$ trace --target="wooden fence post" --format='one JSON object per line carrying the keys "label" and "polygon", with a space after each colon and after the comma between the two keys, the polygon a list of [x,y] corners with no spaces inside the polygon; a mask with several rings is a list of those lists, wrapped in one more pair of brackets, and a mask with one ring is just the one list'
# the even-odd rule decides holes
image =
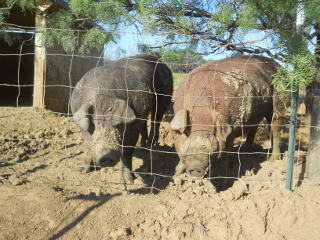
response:
{"label": "wooden fence post", "polygon": [[310,134],[309,145],[309,155],[307,169],[307,176],[308,180],[320,180],[320,143],[319,139],[320,127],[320,89],[314,89],[313,92],[314,92],[312,113],[311,122]]}
{"label": "wooden fence post", "polygon": [[36,13],[35,26],[36,26],[35,33],[35,38],[34,61],[34,86],[33,105],[34,107],[43,108],[44,108],[44,104],[45,90],[44,85],[45,87],[46,65],[46,51],[43,43],[42,32],[44,29],[46,25],[45,19],[45,15],[43,14]]}

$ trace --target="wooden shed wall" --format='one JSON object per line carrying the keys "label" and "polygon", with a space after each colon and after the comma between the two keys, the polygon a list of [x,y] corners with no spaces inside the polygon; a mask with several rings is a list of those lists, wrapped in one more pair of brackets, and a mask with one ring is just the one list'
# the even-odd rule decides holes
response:
{"label": "wooden shed wall", "polygon": [[[19,33],[19,38],[20,36],[20,41],[10,46],[7,43],[4,39],[0,39],[0,71],[1,75],[0,80],[0,106],[16,106],[17,104],[20,106],[31,106],[32,104],[33,93],[34,63],[34,41],[30,40],[34,37],[30,34],[23,34]],[[17,35],[18,33],[14,33]]]}
{"label": "wooden shed wall", "polygon": [[64,112],[68,112],[68,107],[69,101],[73,88],[76,84],[86,72],[95,67],[103,64],[103,59],[99,57],[101,56],[101,51],[93,51],[87,56],[79,56],[76,52],[74,55],[66,54],[63,50],[61,46],[57,45],[53,48],[47,49],[46,62],[46,76],[45,95],[45,99],[44,103],[46,108],[55,111]]}
{"label": "wooden shed wall", "polygon": [[[39,41],[41,32],[38,27],[46,24],[44,23],[39,23],[39,19],[44,19],[44,17],[31,13],[23,14],[15,8],[7,22],[23,26],[36,27],[37,31],[33,34],[17,33],[11,33],[22,38],[10,47],[3,39],[0,39],[0,69],[1,73],[0,84],[0,105],[4,106],[8,105],[10,106],[18,104],[20,106],[42,106],[39,102],[39,98],[34,98],[39,92],[43,90],[42,102],[47,109],[59,112],[68,112],[68,106],[70,95],[74,86],[86,72],[95,67],[103,64],[102,54],[102,50],[93,50],[86,56],[79,56],[77,51],[72,54],[67,54],[62,47],[57,44],[52,48],[46,49],[38,47],[43,43],[34,41]],[[42,81],[44,86],[38,84]]]}

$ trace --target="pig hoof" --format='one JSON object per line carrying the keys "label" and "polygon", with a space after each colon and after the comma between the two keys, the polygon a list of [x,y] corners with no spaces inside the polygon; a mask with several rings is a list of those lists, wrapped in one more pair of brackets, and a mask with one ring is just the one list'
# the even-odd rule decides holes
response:
{"label": "pig hoof", "polygon": [[126,184],[133,184],[134,182],[134,178],[132,174],[128,172],[124,172],[121,176],[121,181]]}
{"label": "pig hoof", "polygon": [[80,166],[76,168],[77,173],[78,172],[85,173],[89,173],[91,170],[91,168],[87,166]]}
{"label": "pig hoof", "polygon": [[269,161],[273,162],[277,160],[281,160],[282,158],[281,159],[281,154],[272,154],[270,158],[269,157]]}
{"label": "pig hoof", "polygon": [[185,165],[180,163],[176,166],[175,171],[175,175],[179,176],[180,175],[184,173],[186,169]]}
{"label": "pig hoof", "polygon": [[90,166],[86,166],[82,168],[82,173],[85,174],[91,172],[91,167]]}
{"label": "pig hoof", "polygon": [[126,184],[133,184],[134,183],[133,178],[129,179],[122,179],[122,182]]}
{"label": "pig hoof", "polygon": [[249,152],[253,151],[253,147],[245,143],[245,144],[242,145],[240,149],[241,152]]}
{"label": "pig hoof", "polygon": [[150,142],[152,141],[148,142],[147,142],[144,147],[148,149],[151,149],[152,146],[154,146],[158,145],[158,142],[156,141]]}
{"label": "pig hoof", "polygon": [[134,183],[133,179],[129,179],[131,180],[126,180],[126,182],[124,183],[129,184],[133,184]]}
{"label": "pig hoof", "polygon": [[145,141],[141,141],[139,144],[140,147],[146,147],[146,142]]}

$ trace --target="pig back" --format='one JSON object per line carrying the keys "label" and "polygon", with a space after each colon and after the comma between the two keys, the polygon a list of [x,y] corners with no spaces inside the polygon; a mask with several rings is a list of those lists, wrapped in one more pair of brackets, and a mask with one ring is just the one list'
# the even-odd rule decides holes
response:
{"label": "pig back", "polygon": [[97,94],[105,96],[106,100],[111,98],[127,100],[129,105],[134,111],[137,117],[146,117],[151,108],[155,106],[155,93],[165,94],[169,97],[172,93],[173,85],[172,74],[169,68],[155,57],[147,55],[137,55],[132,57],[120,59],[106,65],[92,69],[79,81],[74,90],[71,99],[71,106],[72,112],[76,111],[86,102],[94,102]]}
{"label": "pig back", "polygon": [[273,87],[271,86],[272,76],[276,71],[278,64],[272,59],[260,56],[241,56],[237,57],[214,61],[196,68],[185,77],[176,91],[174,97],[174,109],[176,113],[183,108],[190,112],[190,122],[193,128],[198,124],[212,124],[210,118],[205,117],[206,113],[203,109],[211,109],[227,117],[229,124],[241,125],[256,124],[260,122],[264,116],[272,114],[272,103]]}

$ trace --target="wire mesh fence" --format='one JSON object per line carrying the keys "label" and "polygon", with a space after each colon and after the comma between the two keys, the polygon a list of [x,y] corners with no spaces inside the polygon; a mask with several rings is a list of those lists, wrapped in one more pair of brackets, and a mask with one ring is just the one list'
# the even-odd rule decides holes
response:
{"label": "wire mesh fence", "polygon": [[[86,152],[81,134],[71,117],[69,100],[76,83],[86,73],[81,67],[86,65],[86,69],[102,65],[103,61],[103,55],[80,56],[74,53],[70,54],[59,50],[58,53],[50,50],[46,52],[46,80],[44,102],[50,107],[56,108],[57,105],[67,105],[67,111],[57,111],[49,112],[34,108],[20,108],[20,106],[31,106],[34,83],[34,66],[30,63],[34,55],[34,33],[30,33],[24,40],[16,45],[15,53],[2,52],[1,56],[4,62],[8,63],[4,69],[4,77],[1,83],[2,101],[3,109],[2,124],[3,128],[1,140],[3,144],[1,163],[5,166],[29,166],[37,165],[45,167],[50,166],[63,166],[68,165],[73,168],[82,164]],[[142,154],[140,161],[144,162],[134,170],[135,174],[142,176],[146,175],[154,179],[165,178],[166,182],[174,176],[175,166],[180,162],[174,147],[174,134],[169,125],[174,115],[171,103],[165,114],[165,119],[160,128],[159,144],[149,148],[134,146],[137,155]],[[234,173],[230,176],[224,176],[220,173],[205,175],[210,179],[230,177],[237,179],[253,169],[244,167],[244,161],[252,161],[256,158],[264,162],[270,154],[271,141],[269,129],[270,124],[264,122],[259,125],[259,131],[257,136],[258,142],[253,150],[249,152],[242,152],[241,148],[245,135],[237,139],[230,155],[230,159],[234,158]],[[308,125],[304,117],[303,101],[299,116],[298,149],[297,166],[305,165],[308,146]],[[250,102],[255,103],[261,96],[249,96],[245,98],[251,98]],[[121,166],[117,165],[106,169],[111,169],[122,172]],[[159,158],[172,159],[169,163],[161,163]],[[297,171],[296,178],[300,180],[304,173]],[[149,122],[149,127],[156,122],[146,119],[141,119]],[[55,122],[48,121],[49,114]],[[288,137],[285,130],[283,135],[285,140]],[[234,100],[243,102],[243,97]],[[285,152],[286,146],[284,142],[282,151]],[[142,89],[136,92],[150,91]],[[204,96],[192,96],[198,99]],[[8,106],[15,106],[15,108],[5,108]],[[284,128],[289,125],[286,121]],[[49,105],[54,101],[56,105]],[[26,56],[31,58],[23,60]],[[3,45],[4,50],[8,45]],[[301,96],[302,101],[306,96]],[[90,65],[86,59],[90,59]],[[94,164],[92,168],[98,168]],[[215,153],[211,151],[208,155]],[[116,183],[120,183],[117,179]]]}
{"label": "wire mesh fence", "polygon": [[[179,133],[185,137],[197,129],[211,129],[210,136],[216,134],[213,122],[198,123],[194,119],[201,118],[208,119],[209,107],[206,102],[222,103],[227,100],[237,104],[245,102],[252,104],[272,99],[272,95],[246,94],[218,98],[216,94],[206,95],[196,93],[190,97],[177,90],[186,74],[174,79],[174,95],[161,120],[152,120],[149,116],[136,116],[137,120],[147,123],[148,133],[155,123],[160,123],[158,141],[146,146],[140,133],[137,143],[126,145],[124,139],[131,140],[136,133],[130,132],[127,124],[119,135],[120,141],[110,141],[110,137],[96,139],[107,146],[111,145],[121,153],[134,148],[132,165],[133,183],[124,183],[122,177],[124,170],[119,159],[102,158],[91,162],[94,148],[88,139],[94,134],[85,135],[73,117],[81,104],[72,112],[70,98],[81,78],[90,70],[120,59],[119,55],[111,56],[110,46],[105,51],[86,56],[75,52],[67,53],[57,47],[46,52],[45,79],[43,101],[45,108],[34,107],[35,70],[34,33],[31,29],[22,41],[10,46],[2,42],[0,54],[2,75],[0,82],[0,186],[1,190],[0,221],[6,230],[1,233],[4,239],[24,238],[55,239],[164,239],[267,239],[271,237],[309,239],[318,235],[318,185],[303,185],[306,181],[309,142],[310,120],[306,118],[305,91],[301,91],[298,117],[294,180],[295,194],[290,194],[284,191],[286,166],[290,107],[288,108],[281,135],[281,152],[282,160],[270,162],[272,142],[271,124],[265,119],[257,123],[247,123],[247,127],[258,127],[251,150],[245,149],[246,135],[241,133],[244,129],[242,121],[232,122],[231,127],[239,127],[240,136],[236,137],[230,149],[203,149],[204,140],[197,143],[199,147],[189,156],[200,154],[207,156],[206,174],[201,178],[191,176],[178,168],[183,152],[178,150],[175,141]],[[199,103],[197,107],[205,107],[204,111],[186,120],[187,125],[192,131],[180,133],[174,132],[170,125],[176,113],[173,102],[179,97],[185,100],[192,99]],[[172,97],[165,93],[154,93],[155,86],[144,88],[111,88],[98,84],[81,90],[101,91],[105,96],[117,90],[127,95],[132,94],[140,107],[141,95],[148,95],[147,99],[162,96]],[[92,111],[84,115],[87,122],[104,121],[107,115]],[[211,88],[205,76],[201,77],[190,90]],[[168,66],[183,65],[187,72],[195,68],[187,63],[162,61]],[[109,112],[112,108],[103,105],[104,101],[93,101],[92,106]],[[119,113],[109,121],[126,120],[129,106],[125,105],[125,115]],[[151,61],[155,66],[149,78],[153,84],[159,61]],[[106,137],[114,133],[119,126],[101,131]],[[92,82],[99,83],[99,71],[92,70]],[[123,71],[125,84],[132,80],[126,71],[134,68]],[[123,57],[126,63],[135,58],[132,53]],[[210,162],[211,156],[222,152],[222,157]],[[215,60],[227,57],[223,51]],[[245,82],[236,71],[232,76],[240,76],[239,81]],[[255,110],[267,111],[256,105]],[[109,76],[115,83],[121,80]],[[313,228],[312,234],[304,229]],[[233,61],[230,65],[231,71],[235,66]],[[226,84],[218,93],[226,90]],[[142,132],[142,126],[134,131]],[[288,226],[283,225],[284,220],[288,222]],[[95,126],[94,131],[100,128]],[[228,126],[220,123],[222,127]]]}

